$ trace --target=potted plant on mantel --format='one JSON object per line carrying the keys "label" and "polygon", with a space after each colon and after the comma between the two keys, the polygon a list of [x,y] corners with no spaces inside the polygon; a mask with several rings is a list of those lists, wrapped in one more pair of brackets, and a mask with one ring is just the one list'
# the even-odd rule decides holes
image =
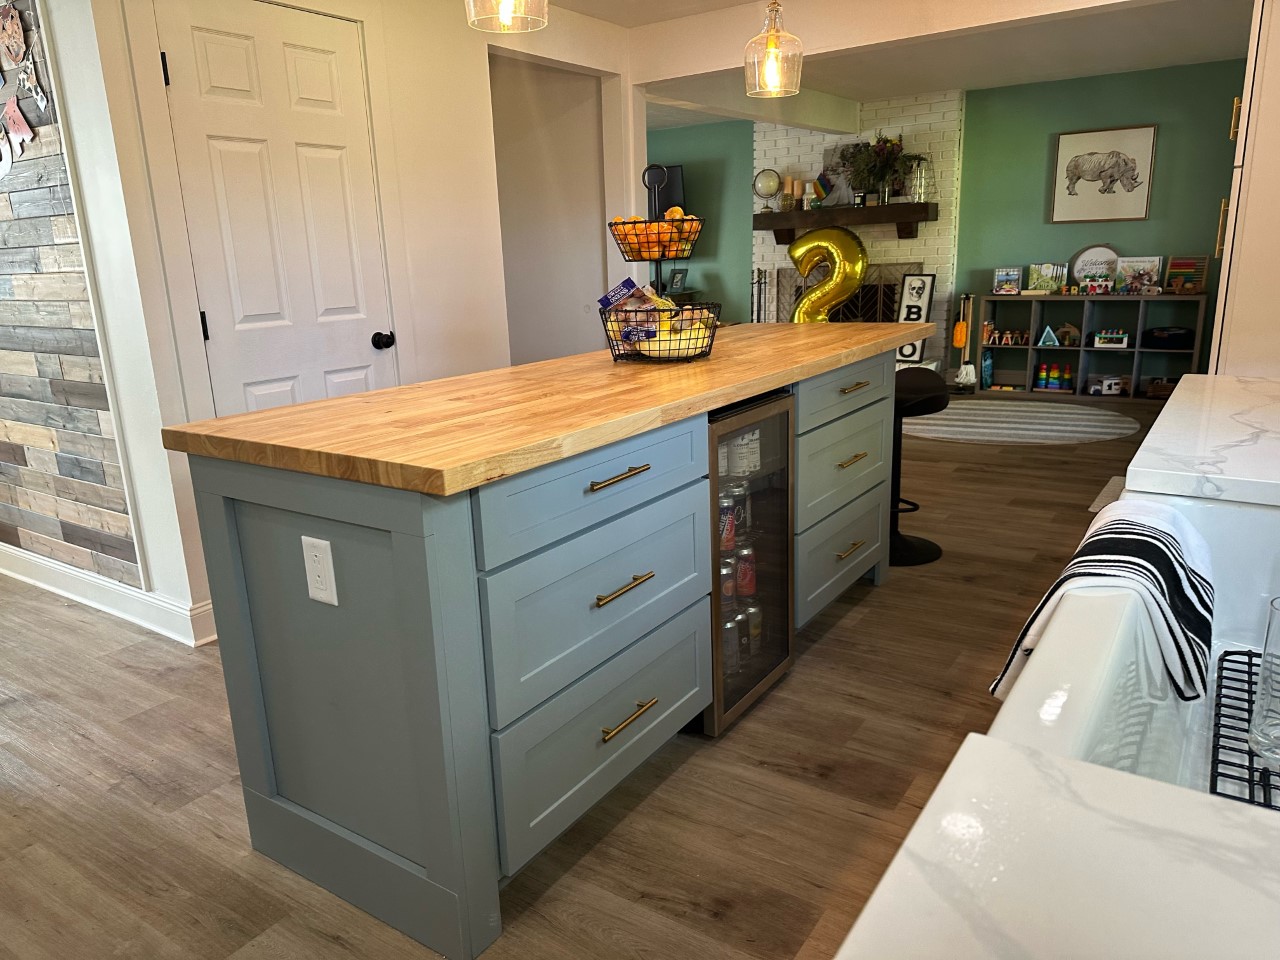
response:
{"label": "potted plant on mantel", "polygon": [[877,190],[880,204],[888,203],[893,194],[904,194],[917,166],[929,160],[926,155],[905,152],[901,137],[891,137],[879,132],[873,142],[850,145],[844,157],[849,182],[865,190]]}

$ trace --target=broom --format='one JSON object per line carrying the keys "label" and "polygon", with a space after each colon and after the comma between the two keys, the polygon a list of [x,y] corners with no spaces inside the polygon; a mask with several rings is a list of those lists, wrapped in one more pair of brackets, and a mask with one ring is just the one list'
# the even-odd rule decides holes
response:
{"label": "broom", "polygon": [[970,358],[970,339],[969,334],[972,318],[972,295],[965,294],[961,299],[960,318],[957,323],[953,335],[953,346],[959,340],[962,344],[962,357],[961,366],[955,377],[955,384],[959,387],[967,389],[976,386],[977,380],[976,366]]}

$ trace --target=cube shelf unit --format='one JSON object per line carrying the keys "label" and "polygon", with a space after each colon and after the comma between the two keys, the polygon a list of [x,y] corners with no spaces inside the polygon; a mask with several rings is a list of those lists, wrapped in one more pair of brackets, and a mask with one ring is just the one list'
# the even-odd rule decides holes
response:
{"label": "cube shelf unit", "polygon": [[[1043,398],[1088,396],[1088,376],[1130,376],[1132,398],[1145,397],[1144,381],[1154,377],[1174,377],[1197,372],[1204,330],[1207,296],[1201,295],[1123,296],[1034,296],[992,295],[979,298],[980,311],[973,325],[971,349],[980,371],[982,350],[994,351],[993,385],[1022,387],[1014,391],[978,389],[978,394]],[[1176,350],[1141,347],[1141,337],[1146,330],[1171,326],[1195,329],[1194,347]],[[1074,390],[1034,390],[1034,378],[1041,362],[1072,366]],[[1069,347],[1043,347],[1036,345],[1047,325],[1056,331],[1069,322],[1081,329],[1081,345]],[[980,343],[985,321],[992,321],[999,332],[1030,330],[1030,345],[994,346]],[[1129,334],[1129,346],[1123,349],[1085,346],[1090,334],[1118,328]]]}

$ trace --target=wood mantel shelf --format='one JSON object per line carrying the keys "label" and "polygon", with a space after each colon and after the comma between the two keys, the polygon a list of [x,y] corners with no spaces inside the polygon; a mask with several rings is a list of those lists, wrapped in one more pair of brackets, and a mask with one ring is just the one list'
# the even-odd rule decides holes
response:
{"label": "wood mantel shelf", "polygon": [[913,239],[917,237],[919,223],[938,220],[938,205],[934,203],[892,203],[868,207],[854,207],[850,206],[826,207],[815,210],[793,210],[789,212],[756,213],[753,217],[753,230],[772,230],[777,244],[791,244],[799,232],[830,226],[849,226],[896,223],[898,239]]}

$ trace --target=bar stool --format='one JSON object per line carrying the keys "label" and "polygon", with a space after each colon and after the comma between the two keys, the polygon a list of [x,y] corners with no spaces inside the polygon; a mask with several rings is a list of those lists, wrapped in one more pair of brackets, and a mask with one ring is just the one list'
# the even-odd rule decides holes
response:
{"label": "bar stool", "polygon": [[891,491],[890,566],[915,566],[934,562],[942,557],[942,548],[926,538],[902,534],[899,529],[900,514],[918,512],[920,504],[901,497],[902,444],[902,423],[904,418],[924,416],[942,411],[948,406],[949,398],[946,382],[940,374],[925,367],[906,367],[896,371],[895,382],[893,456]]}

